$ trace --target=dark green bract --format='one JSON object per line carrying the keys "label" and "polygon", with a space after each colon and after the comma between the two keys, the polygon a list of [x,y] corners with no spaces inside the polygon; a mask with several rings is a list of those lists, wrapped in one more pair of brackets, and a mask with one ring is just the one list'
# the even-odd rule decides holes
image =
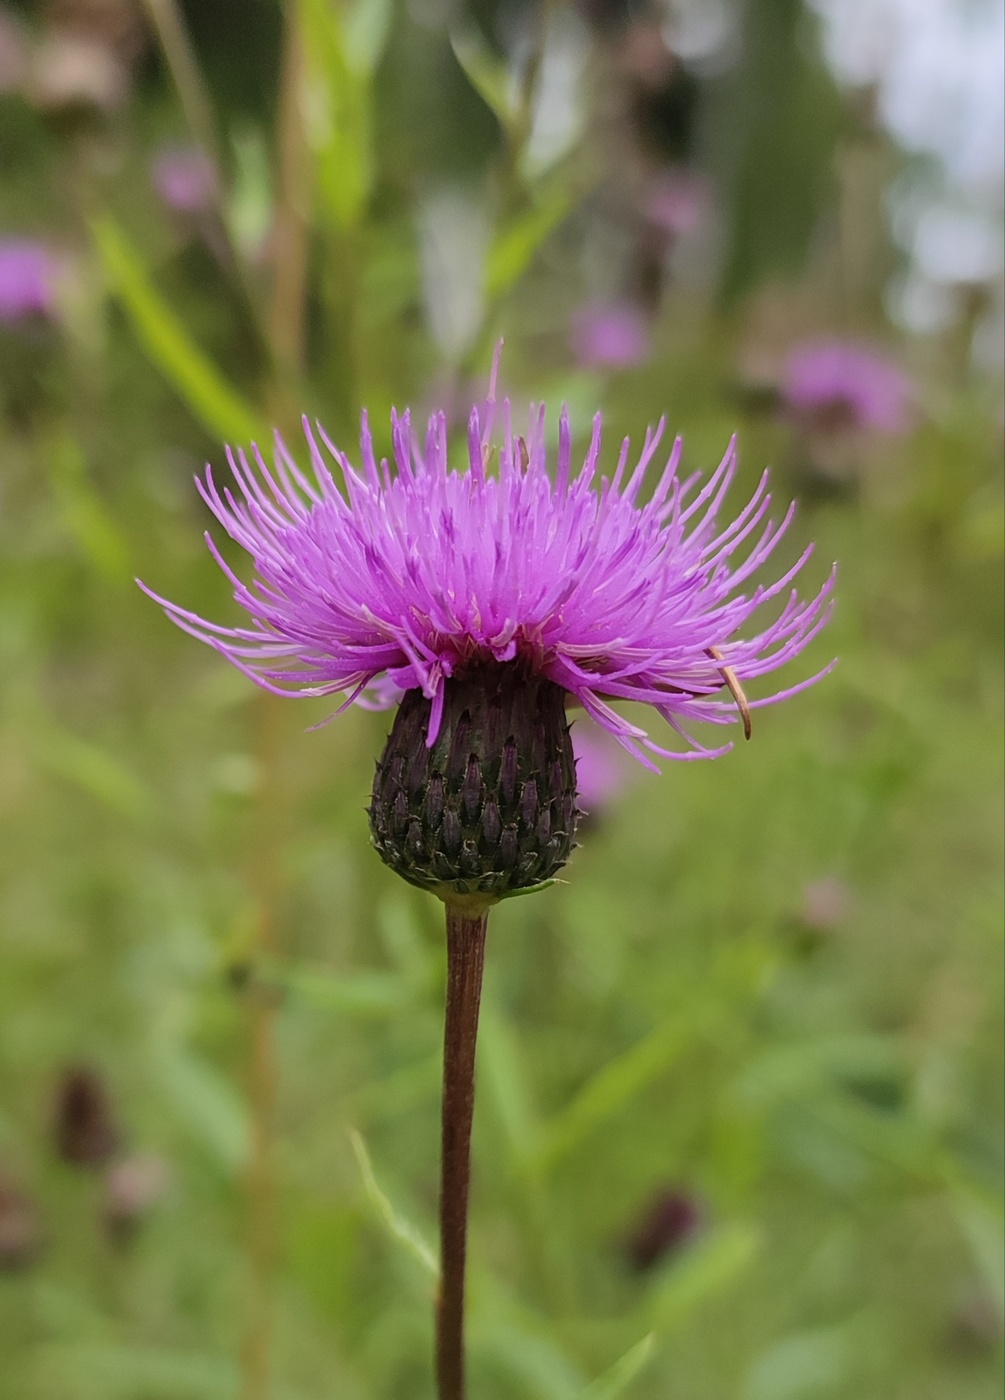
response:
{"label": "dark green bract", "polygon": [[418,689],[406,692],[376,770],[369,816],[374,845],[384,862],[411,883],[439,894],[501,898],[528,890],[551,879],[567,861],[574,846],[577,819],[575,764],[563,690],[553,683],[529,673],[519,661],[479,663],[447,682],[442,724],[433,746],[426,747],[431,703]]}

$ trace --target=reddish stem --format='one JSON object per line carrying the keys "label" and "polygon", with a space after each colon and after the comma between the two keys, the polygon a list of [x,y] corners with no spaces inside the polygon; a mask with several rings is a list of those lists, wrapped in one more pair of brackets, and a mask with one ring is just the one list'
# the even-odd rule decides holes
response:
{"label": "reddish stem", "polygon": [[473,1116],[475,1054],[488,912],[471,913],[448,903],[446,910],[447,936],[447,976],[444,1055],[440,1205],[441,1272],[437,1312],[437,1376],[439,1400],[464,1400],[464,1301],[471,1134]]}

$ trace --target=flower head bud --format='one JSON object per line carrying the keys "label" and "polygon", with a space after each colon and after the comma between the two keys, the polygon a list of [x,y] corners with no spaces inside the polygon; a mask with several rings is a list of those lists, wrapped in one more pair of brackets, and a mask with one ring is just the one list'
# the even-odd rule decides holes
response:
{"label": "flower head bud", "polygon": [[57,1155],[64,1161],[75,1166],[100,1167],[106,1164],[115,1153],[119,1140],[119,1135],[112,1104],[106,1084],[100,1075],[85,1066],[67,1070],[59,1084],[56,1097],[54,1132]]}
{"label": "flower head bud", "polygon": [[406,692],[376,770],[369,816],[374,845],[384,862],[411,883],[442,896],[483,896],[493,900],[533,888],[550,879],[566,862],[573,848],[577,819],[575,767],[563,689],[526,668],[520,660],[505,663],[480,661],[445,681],[442,721],[429,745],[431,701],[418,689]]}
{"label": "flower head bud", "polygon": [[667,1187],[658,1191],[649,1201],[644,1212],[638,1219],[625,1245],[629,1263],[636,1272],[645,1273],[692,1241],[699,1232],[704,1221],[704,1211],[700,1202],[692,1192],[680,1187]]}

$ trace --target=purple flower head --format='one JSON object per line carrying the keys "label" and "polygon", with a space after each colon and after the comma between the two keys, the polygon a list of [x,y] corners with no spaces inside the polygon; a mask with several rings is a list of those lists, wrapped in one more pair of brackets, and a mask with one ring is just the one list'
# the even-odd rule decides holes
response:
{"label": "purple flower head", "polygon": [[893,435],[905,432],[911,425],[913,386],[907,375],[891,360],[879,352],[852,341],[832,339],[804,343],[797,347],[790,356],[784,371],[781,389],[783,399],[792,413],[812,426],[834,430],[851,428]]}
{"label": "purple flower head", "polygon": [[165,205],[181,213],[190,214],[202,212],[211,204],[216,192],[216,173],[212,162],[204,152],[194,147],[166,146],[156,155],[151,164],[151,177],[154,188]]}
{"label": "purple flower head", "polygon": [[56,271],[54,259],[42,243],[25,239],[0,239],[0,323],[14,324],[33,316],[51,316],[55,309],[55,291]]}
{"label": "purple flower head", "polygon": [[[713,757],[732,746],[707,750],[684,733],[688,721],[730,724],[747,705],[740,687],[777,670],[800,653],[827,621],[833,574],[814,598],[801,602],[792,584],[811,548],[773,582],[745,590],[746,581],[767,561],[793,518],[792,507],[779,525],[768,519],[767,473],[737,518],[720,527],[718,515],[737,468],[733,444],[707,482],[678,476],[680,440],[650,479],[665,425],[649,431],[633,471],[625,439],[613,477],[598,477],[602,422],[598,413],[583,467],[573,472],[571,424],[563,411],[554,477],[546,460],[544,407],[531,407],[526,437],[516,434],[507,401],[503,401],[501,444],[493,447],[494,388],[485,415],[473,410],[468,427],[469,471],[449,467],[444,415],[432,415],[424,442],[413,433],[408,414],[391,416],[395,470],[376,460],[368,421],[363,416],[361,469],[304,421],[314,479],[303,473],[278,437],[272,468],[258,451],[227,453],[235,487],[219,488],[210,469],[197,487],[217,519],[254,560],[256,577],[247,585],[232,572],[209,535],[206,542],[251,620],[245,627],[221,627],[151,593],[180,627],[206,642],[267,690],[312,696],[345,693],[347,700],[384,708],[417,689],[430,701],[426,744],[434,746],[442,723],[446,680],[481,664],[519,661],[526,672],[555,684],[649,768],[647,751],[673,758]],[[687,750],[666,750],[610,707],[611,699],[651,704],[688,743]],[[805,681],[749,703],[751,708],[776,702],[812,683]],[[337,481],[322,448],[338,467]]]}
{"label": "purple flower head", "polygon": [[577,362],[588,368],[628,368],[644,362],[650,355],[650,339],[647,321],[643,312],[630,302],[593,303],[581,309],[573,319],[570,343]]}

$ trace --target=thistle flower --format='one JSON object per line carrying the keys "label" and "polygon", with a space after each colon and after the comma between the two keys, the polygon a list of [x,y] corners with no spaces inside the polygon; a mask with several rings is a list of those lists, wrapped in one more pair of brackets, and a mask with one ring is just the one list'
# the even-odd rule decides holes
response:
{"label": "thistle flower", "polygon": [[[810,679],[749,702],[742,687],[796,658],[827,621],[833,576],[813,599],[802,602],[792,585],[810,550],[773,582],[746,590],[747,581],[768,560],[793,518],[770,522],[766,475],[738,516],[722,528],[717,519],[737,467],[733,445],[708,481],[679,477],[680,441],[650,480],[665,426],[649,431],[633,470],[625,440],[612,477],[600,477],[601,419],[597,416],[582,469],[574,471],[569,416],[561,414],[554,474],[548,468],[544,408],[532,408],[525,436],[514,431],[509,402],[503,402],[501,442],[494,443],[496,358],[488,400],[468,420],[468,471],[449,466],[445,415],[433,414],[423,442],[413,432],[408,414],[391,418],[394,466],[377,460],[364,414],[361,469],[305,421],[313,478],[301,470],[278,437],[273,467],[258,452],[227,454],[236,486],[219,488],[209,468],[198,487],[211,512],[254,560],[255,579],[242,583],[208,535],[207,543],[251,621],[237,628],[211,622],[151,593],[174,622],[218,651],[265,690],[296,695],[342,694],[346,705],[399,706],[375,776],[369,825],[377,852],[399,875],[441,896],[446,906],[447,954],[437,1351],[440,1400],[464,1400],[464,1275],[475,1052],[488,908],[500,898],[542,885],[562,866],[573,847],[577,820],[575,759],[565,707],[577,702],[638,761],[655,768],[652,756],[707,759],[731,747],[704,748],[684,728],[691,721],[750,726],[751,709],[796,694]],[[682,737],[685,748],[666,749],[610,705],[622,699],[650,705]]]}
{"label": "thistle flower", "polygon": [[[774,551],[793,518],[791,507],[779,525],[768,519],[767,472],[738,517],[721,529],[717,518],[738,466],[733,443],[708,482],[678,476],[682,445],[677,439],[645,504],[639,498],[662,441],[664,423],[647,433],[640,458],[631,473],[626,438],[613,477],[598,480],[602,420],[597,414],[584,466],[573,473],[571,424],[563,411],[554,480],[547,470],[544,407],[532,409],[526,438],[515,434],[508,400],[496,471],[492,444],[494,393],[484,413],[474,410],[468,424],[468,472],[449,468],[444,415],[432,415],[424,445],[413,435],[408,414],[391,418],[396,474],[376,458],[365,414],[360,472],[324,434],[304,422],[315,480],[305,476],[277,437],[274,469],[259,454],[227,453],[237,490],[218,487],[210,468],[198,486],[204,500],[231,537],[252,555],[257,576],[249,586],[234,574],[209,535],[206,542],[251,619],[251,626],[222,627],[151,593],[176,624],[213,647],[258,684],[281,695],[347,694],[345,702],[384,708],[406,697],[397,721],[420,733],[434,761],[429,774],[418,773],[419,755],[408,754],[410,797],[388,792],[400,838],[417,846],[411,807],[437,770],[456,791],[444,795],[449,811],[468,777],[452,721],[443,734],[450,694],[479,668],[484,679],[494,666],[536,681],[535,700],[578,703],[634,757],[655,770],[652,754],[673,759],[711,758],[732,746],[705,747],[686,732],[690,721],[727,725],[812,684],[806,680],[748,703],[742,687],[795,659],[826,622],[833,575],[814,598],[802,602],[791,583],[811,554],[811,546],[776,581],[745,591],[743,585]],[[478,756],[482,767],[508,766],[507,807],[534,776],[540,802],[527,802],[527,821],[538,821],[547,805],[537,773],[512,775],[507,732],[486,740],[500,750]],[[682,736],[685,748],[667,749],[611,707],[611,699],[648,703]],[[564,763],[565,739],[552,736],[533,762]],[[559,793],[546,844],[565,827],[567,798]],[[451,860],[474,835],[447,822]],[[779,596],[782,610],[744,637],[740,634]],[[481,823],[485,805],[469,792],[466,806]],[[438,825],[444,812],[434,794],[434,811],[416,819]],[[495,816],[490,812],[485,844],[496,845]],[[340,490],[317,439],[339,467]]]}
{"label": "thistle flower", "polygon": [[[738,466],[733,443],[705,485],[698,474],[679,479],[681,443],[678,438],[647,502],[638,501],[665,427],[648,432],[636,468],[628,473],[629,443],[625,439],[613,477],[598,479],[602,419],[597,415],[584,467],[573,473],[570,420],[562,413],[555,478],[547,473],[544,408],[532,409],[527,437],[514,435],[507,401],[498,472],[491,471],[492,408],[472,415],[468,428],[469,472],[449,468],[443,415],[432,416],[424,447],[413,436],[408,414],[392,417],[395,475],[376,457],[364,414],[361,472],[317,429],[343,478],[339,489],[310,425],[304,421],[315,481],[303,474],[277,437],[274,470],[255,448],[253,465],[242,452],[227,454],[238,493],[216,484],[211,468],[197,485],[203,499],[231,537],[253,556],[256,577],[250,586],[235,576],[209,534],[206,541],[252,625],[226,628],[146,590],[179,626],[213,647],[260,686],[280,694],[316,696],[348,692],[348,699],[384,709],[416,689],[431,703],[425,741],[431,748],[440,732],[448,681],[479,661],[519,662],[566,693],[641,762],[654,769],[649,753],[673,759],[712,758],[732,747],[707,749],[683,731],[688,720],[728,726],[738,719],[737,705],[724,694],[727,668],[741,685],[774,672],[800,654],[827,621],[833,574],[813,599],[801,602],[791,583],[810,557],[812,545],[778,579],[745,592],[743,586],[771,555],[792,522],[793,506],[778,525],[766,519],[770,506],[766,472],[740,514],[722,529],[717,518]],[[685,749],[664,749],[606,703],[613,699],[651,704],[685,740]],[[786,599],[780,613],[744,638],[740,632],[776,597]],[[783,700],[812,684],[817,676],[748,703],[751,710]],[[736,556],[759,530],[741,563]]]}
{"label": "thistle flower", "polygon": [[785,367],[781,385],[782,399],[794,416],[809,427],[831,431],[850,429],[896,436],[910,427],[913,389],[910,379],[896,363],[882,353],[854,341],[826,339],[804,343],[793,350]]}

